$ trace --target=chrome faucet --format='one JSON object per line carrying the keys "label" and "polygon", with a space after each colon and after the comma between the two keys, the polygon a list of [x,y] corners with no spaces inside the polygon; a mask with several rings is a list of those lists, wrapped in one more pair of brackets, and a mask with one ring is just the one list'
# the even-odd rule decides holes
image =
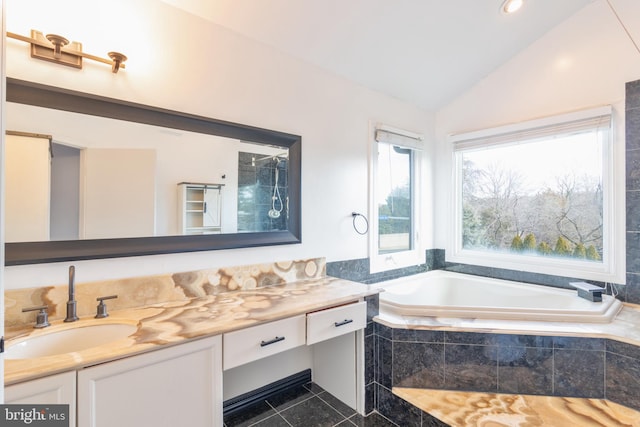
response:
{"label": "chrome faucet", "polygon": [[63,322],[71,322],[79,320],[76,313],[75,287],[75,268],[73,265],[69,267],[69,278],[68,291],[69,295],[67,303],[67,315]]}
{"label": "chrome faucet", "polygon": [[23,308],[22,311],[23,313],[33,311],[39,311],[36,318],[36,323],[34,327],[38,329],[44,328],[50,326],[48,319],[48,312],[47,314],[48,307],[47,305],[38,306],[27,308]]}
{"label": "chrome faucet", "polygon": [[569,284],[573,287],[577,289],[577,293],[579,297],[586,299],[593,302],[602,302],[602,295],[605,290],[601,287],[586,282],[580,281],[582,282],[570,282]]}

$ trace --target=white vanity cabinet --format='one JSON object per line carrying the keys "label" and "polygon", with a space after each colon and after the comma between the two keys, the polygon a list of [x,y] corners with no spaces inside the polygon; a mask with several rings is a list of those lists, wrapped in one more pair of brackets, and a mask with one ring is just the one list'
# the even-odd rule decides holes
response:
{"label": "white vanity cabinet", "polygon": [[36,379],[5,387],[4,391],[6,404],[69,404],[69,426],[76,426],[76,371],[71,371]]}
{"label": "white vanity cabinet", "polygon": [[364,413],[364,329],[366,325],[367,305],[366,301],[356,301],[334,307],[327,308],[263,324],[224,334],[224,401],[230,401],[279,380],[307,369],[312,371],[312,381],[360,413]]}
{"label": "white vanity cabinet", "polygon": [[78,371],[78,427],[111,427],[170,426],[210,427],[222,425],[222,382],[221,337],[215,336],[142,354],[91,367]]}

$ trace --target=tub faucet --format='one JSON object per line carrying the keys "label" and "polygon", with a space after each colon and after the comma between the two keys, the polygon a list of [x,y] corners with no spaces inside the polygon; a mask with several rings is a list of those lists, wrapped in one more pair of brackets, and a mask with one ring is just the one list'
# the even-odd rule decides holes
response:
{"label": "tub faucet", "polygon": [[73,265],[69,267],[69,278],[68,289],[69,295],[67,303],[67,315],[63,322],[73,322],[79,320],[76,313],[75,287],[75,268]]}
{"label": "tub faucet", "polygon": [[585,282],[570,282],[571,286],[577,289],[577,293],[579,297],[586,299],[593,302],[602,302],[602,294],[604,291],[604,289],[595,285]]}

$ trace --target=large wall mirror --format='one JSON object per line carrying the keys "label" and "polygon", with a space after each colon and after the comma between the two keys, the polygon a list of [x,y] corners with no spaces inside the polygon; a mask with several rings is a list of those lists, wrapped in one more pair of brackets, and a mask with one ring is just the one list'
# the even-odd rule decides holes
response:
{"label": "large wall mirror", "polygon": [[153,107],[7,78],[5,168],[5,264],[12,265],[209,250],[297,243],[301,241],[300,197],[301,140],[299,136]]}

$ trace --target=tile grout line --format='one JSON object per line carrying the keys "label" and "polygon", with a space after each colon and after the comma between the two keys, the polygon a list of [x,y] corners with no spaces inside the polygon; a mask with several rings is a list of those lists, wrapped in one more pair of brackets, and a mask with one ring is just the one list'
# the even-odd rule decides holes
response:
{"label": "tile grout line", "polygon": [[[258,422],[251,425],[248,427],[254,426],[259,423],[275,416],[277,416],[282,419],[285,423],[291,427],[293,427],[291,423],[287,422],[289,421],[281,415],[281,411],[279,411],[267,400],[263,401],[276,412],[274,414],[259,421]],[[292,405],[286,408],[287,409],[296,405]]]}
{"label": "tile grout line", "polygon": [[398,426],[398,424],[397,424],[390,419],[385,416],[382,414],[376,411],[376,414],[377,412],[379,416],[383,418],[387,421],[394,425],[394,426]]}
{"label": "tile grout line", "polygon": [[352,416],[356,414],[354,414],[350,416],[346,416],[336,408],[332,406],[329,402],[325,401],[321,396],[317,395],[318,398],[325,404],[330,408],[332,409],[341,416],[343,417],[343,420],[339,421],[342,422],[349,419]]}
{"label": "tile grout line", "polygon": [[295,427],[291,424],[283,417],[278,413],[276,411],[276,413],[264,418],[260,420],[255,423],[250,424],[248,427],[252,427],[256,426],[265,421],[272,418],[277,417],[283,420],[288,426],[293,427]]}

